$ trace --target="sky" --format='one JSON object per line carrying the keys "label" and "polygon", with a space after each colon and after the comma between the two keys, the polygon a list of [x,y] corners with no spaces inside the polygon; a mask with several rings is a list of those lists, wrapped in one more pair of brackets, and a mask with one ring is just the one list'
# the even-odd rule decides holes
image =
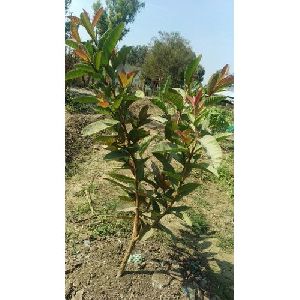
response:
{"label": "sky", "polygon": [[[234,65],[233,52],[233,0],[144,0],[145,6],[137,15],[134,22],[129,25],[130,30],[119,45],[146,45],[150,43],[152,38],[158,35],[158,31],[165,31],[169,32],[176,31],[189,41],[192,48],[196,54],[202,54],[202,58],[201,63],[204,67],[206,72],[204,78],[205,82],[210,75],[228,63],[232,74]],[[73,0],[69,10],[75,15],[79,15],[83,8],[92,13],[92,5],[95,0]]]}

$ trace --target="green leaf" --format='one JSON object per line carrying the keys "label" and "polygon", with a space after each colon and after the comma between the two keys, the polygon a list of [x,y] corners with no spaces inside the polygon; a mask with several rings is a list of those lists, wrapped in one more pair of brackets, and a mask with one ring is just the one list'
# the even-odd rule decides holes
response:
{"label": "green leaf", "polygon": [[210,172],[211,173],[218,177],[219,177],[219,175],[216,168],[215,168],[211,165],[207,163],[193,163],[189,164],[189,167],[197,169],[199,169]]}
{"label": "green leaf", "polygon": [[127,196],[125,196],[121,195],[120,197],[119,195],[119,199],[126,202],[135,202],[135,199],[131,197]]}
{"label": "green leaf", "polygon": [[165,103],[158,98],[154,98],[150,99],[152,103],[162,110],[163,112],[167,114],[168,110],[167,112],[167,107],[166,107]]}
{"label": "green leaf", "polygon": [[215,95],[211,95],[213,96],[205,97],[204,96],[204,100],[205,106],[213,106],[217,105],[222,101],[226,99],[226,97],[225,96]]}
{"label": "green leaf", "polygon": [[164,155],[161,153],[153,153],[154,156],[161,162],[163,166],[163,170],[166,172],[170,172],[175,173],[175,170],[168,159],[167,160],[166,155]]}
{"label": "green leaf", "polygon": [[150,133],[144,129],[142,128],[133,128],[129,133],[128,135],[130,139],[133,143],[135,143],[147,136],[149,136]]}
{"label": "green leaf", "polygon": [[119,174],[112,172],[113,173],[109,173],[108,175],[113,178],[119,181],[127,183],[134,185],[135,183],[135,179],[131,177]]}
{"label": "green leaf", "polygon": [[154,153],[172,153],[185,152],[189,150],[185,148],[177,145],[176,144],[172,144],[167,142],[161,142],[156,145],[152,151]]}
{"label": "green leaf", "polygon": [[131,51],[132,47],[130,46],[123,46],[118,52],[117,57],[112,61],[114,69],[115,67],[116,69],[119,65],[124,64],[125,64],[128,53]]}
{"label": "green leaf", "polygon": [[197,183],[187,183],[183,185],[178,189],[178,194],[180,197],[180,198],[184,196],[186,196],[192,192],[198,187],[201,185]]}
{"label": "green leaf", "polygon": [[111,145],[116,142],[118,136],[116,134],[115,136],[109,135],[100,135],[102,136],[97,136],[95,139],[96,141],[102,143],[100,144]]}
{"label": "green leaf", "polygon": [[136,176],[139,181],[142,181],[144,178],[145,163],[146,159],[136,159]]}
{"label": "green leaf", "polygon": [[192,226],[193,226],[193,224],[191,220],[187,214],[188,213],[183,212],[182,214],[183,218],[187,225]]}
{"label": "green leaf", "polygon": [[95,66],[97,70],[98,71],[99,71],[101,62],[102,52],[103,51],[99,51],[96,53],[95,60]]}
{"label": "green leaf", "polygon": [[117,150],[118,151],[113,151],[105,155],[104,158],[106,160],[117,160],[127,158],[129,157],[129,153],[125,151]]}
{"label": "green leaf", "polygon": [[83,26],[84,26],[88,33],[91,37],[91,38],[95,40],[95,33],[93,29],[92,25],[87,15],[88,14],[82,13],[81,12],[80,17],[81,21]]}
{"label": "green leaf", "polygon": [[200,55],[194,59],[187,67],[184,74],[184,81],[185,85],[189,85],[193,76],[195,73],[200,62],[202,56]]}
{"label": "green leaf", "polygon": [[174,92],[168,91],[162,95],[162,100],[170,103],[174,105],[177,109],[178,110],[182,110],[184,106],[183,98],[176,92]]}
{"label": "green leaf", "polygon": [[218,142],[226,139],[233,136],[234,135],[230,132],[224,132],[226,133],[221,133],[215,134],[215,137]]}
{"label": "green leaf", "polygon": [[182,212],[187,210],[190,209],[188,206],[182,205],[184,206],[171,207],[170,211],[173,213],[174,212]]}
{"label": "green leaf", "polygon": [[115,125],[119,123],[119,121],[114,120],[110,119],[106,119],[104,120],[100,120],[90,124],[87,126],[83,128],[82,132],[83,136],[88,136],[93,134],[98,133],[98,132],[114,126]]}
{"label": "green leaf", "polygon": [[66,45],[67,45],[72,48],[74,49],[78,49],[79,47],[79,46],[76,41],[75,41],[71,39],[68,39],[65,41]]}
{"label": "green leaf", "polygon": [[86,104],[87,103],[98,103],[99,101],[99,99],[97,97],[93,96],[80,96],[75,98],[74,97],[73,102]]}
{"label": "green leaf", "polygon": [[75,69],[73,70],[72,70],[66,73],[65,78],[65,80],[69,80],[74,79],[81,77],[87,73],[85,70],[79,69]]}
{"label": "green leaf", "polygon": [[87,73],[95,73],[95,71],[92,66],[82,63],[77,63],[76,65],[75,63],[75,68],[78,69],[83,70]]}
{"label": "green leaf", "polygon": [[183,99],[186,99],[186,93],[183,89],[179,88],[173,88],[173,90],[174,90],[179,94],[180,94]]}
{"label": "green leaf", "polygon": [[147,135],[149,136],[147,136],[143,139],[141,141],[139,147],[139,151],[140,155],[143,155],[146,150],[153,139],[155,139],[155,136]]}
{"label": "green leaf", "polygon": [[102,60],[103,64],[108,64],[109,59],[113,50],[117,44],[122,34],[124,27],[125,23],[121,23],[118,25],[109,32],[108,35],[103,44],[103,49]]}
{"label": "green leaf", "polygon": [[205,149],[212,162],[213,166],[213,167],[217,169],[219,167],[222,160],[222,150],[215,137],[210,135],[206,135],[200,139],[200,142],[201,144]]}

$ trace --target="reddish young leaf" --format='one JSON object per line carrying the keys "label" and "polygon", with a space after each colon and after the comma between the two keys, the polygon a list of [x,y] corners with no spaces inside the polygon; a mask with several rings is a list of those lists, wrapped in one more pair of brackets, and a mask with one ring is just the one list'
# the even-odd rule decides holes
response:
{"label": "reddish young leaf", "polygon": [[222,79],[218,82],[217,87],[219,89],[223,87],[226,87],[233,84],[234,82],[234,76],[232,75],[228,75],[228,76]]}
{"label": "reddish young leaf", "polygon": [[222,69],[220,74],[220,78],[222,79],[226,76],[228,75],[229,70],[229,66],[227,63]]}
{"label": "reddish young leaf", "polygon": [[81,49],[76,49],[74,52],[74,54],[78,56],[80,58],[85,61],[89,61],[89,58],[86,52]]}
{"label": "reddish young leaf", "polygon": [[68,16],[68,18],[72,21],[70,22],[74,25],[79,25],[81,22],[79,18],[75,16]]}
{"label": "reddish young leaf", "polygon": [[92,23],[92,27],[94,28],[98,22],[104,11],[104,10],[105,9],[101,8],[95,13]]}

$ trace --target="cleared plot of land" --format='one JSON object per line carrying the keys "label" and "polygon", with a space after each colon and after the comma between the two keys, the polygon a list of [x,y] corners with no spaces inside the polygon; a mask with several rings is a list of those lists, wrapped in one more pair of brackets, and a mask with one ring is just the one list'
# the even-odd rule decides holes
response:
{"label": "cleared plot of land", "polygon": [[[194,293],[198,295],[196,299],[233,299],[233,165],[232,142],[224,144],[225,158],[220,171],[221,175],[219,179],[195,172],[193,176],[204,184],[183,201],[192,208],[188,211],[193,227],[184,225],[178,218],[171,216],[165,218],[164,223],[174,234],[173,238],[159,233],[145,242],[139,243],[135,252],[143,259],[140,264],[129,263],[127,275],[118,280],[114,278],[128,240],[131,230],[129,219],[114,219],[119,201],[118,196],[123,192],[104,179],[106,174],[117,166],[116,162],[102,160],[106,150],[89,139],[81,139],[80,134],[81,127],[95,119],[95,115],[67,114],[66,121],[67,142],[66,149],[70,158],[66,170],[66,299],[72,299],[77,293],[77,297],[83,294],[84,299],[193,299]],[[154,124],[150,130],[156,130]]]}

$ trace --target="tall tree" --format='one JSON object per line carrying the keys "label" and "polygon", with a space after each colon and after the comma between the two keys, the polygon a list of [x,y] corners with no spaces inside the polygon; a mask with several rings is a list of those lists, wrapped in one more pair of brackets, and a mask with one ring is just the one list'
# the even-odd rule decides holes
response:
{"label": "tall tree", "polygon": [[166,33],[168,32],[159,32],[159,37],[153,39],[153,42],[145,58],[145,62],[142,68],[144,77],[150,79],[155,82],[159,83],[165,81],[169,75],[170,75],[173,86],[181,86],[183,83],[184,74],[184,70],[186,67],[196,56],[191,47],[188,41],[181,36],[180,33],[176,32]]}
{"label": "tall tree", "polygon": [[138,46],[133,46],[127,57],[127,63],[131,65],[133,65],[137,67],[142,67],[145,61],[145,57],[146,57],[148,51],[148,47],[144,45],[136,45]]}
{"label": "tall tree", "polygon": [[[99,23],[97,24],[97,28],[100,34],[102,34],[109,29],[114,27],[123,22],[127,25],[130,23],[134,22],[136,14],[145,6],[144,2],[140,0],[105,0],[106,9],[101,18]],[[93,9],[95,13],[100,7],[103,7],[101,0],[97,0],[93,5]],[[126,25],[123,31],[121,38],[123,38],[129,31],[129,29]]]}

